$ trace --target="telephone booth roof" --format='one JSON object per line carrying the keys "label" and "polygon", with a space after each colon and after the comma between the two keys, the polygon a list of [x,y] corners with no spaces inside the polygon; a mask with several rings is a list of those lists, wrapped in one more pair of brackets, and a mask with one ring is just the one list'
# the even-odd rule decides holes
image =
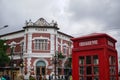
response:
{"label": "telephone booth roof", "polygon": [[75,41],[83,39],[94,38],[98,37],[98,38],[102,37],[111,38],[113,40],[111,41],[117,42],[117,40],[110,36],[105,33],[93,33],[83,36],[75,38],[70,39],[73,41]]}

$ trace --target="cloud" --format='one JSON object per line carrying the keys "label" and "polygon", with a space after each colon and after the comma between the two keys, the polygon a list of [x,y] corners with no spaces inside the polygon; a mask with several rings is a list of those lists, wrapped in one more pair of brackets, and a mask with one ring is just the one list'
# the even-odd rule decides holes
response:
{"label": "cloud", "polygon": [[[50,1],[51,0],[18,0],[20,1],[14,0],[9,0],[11,1],[5,0],[0,0],[0,6],[1,4],[0,10],[1,13],[0,16],[1,23],[0,21],[0,26],[9,25],[8,29],[7,27],[8,32],[12,32],[13,30],[12,31],[13,27],[15,31],[16,30],[22,29],[23,25],[24,27],[25,20],[33,19],[32,20],[33,22],[42,17],[46,19],[48,21],[52,21],[54,18],[56,21],[60,21],[60,25],[62,22],[62,17],[60,16],[63,16],[63,9],[65,5],[66,2],[61,0],[56,0],[58,1],[54,0]],[[4,33],[5,30],[6,32],[5,28],[3,32],[1,30],[1,33]]]}
{"label": "cloud", "polygon": [[119,6],[120,0],[0,0],[0,27],[4,26],[5,25],[9,25],[9,27],[5,29],[0,31],[0,34],[4,34],[7,32],[11,32],[22,29],[23,25],[24,27],[25,20],[29,20],[30,19],[34,22],[38,19],[42,17],[46,19],[49,23],[50,22],[53,20],[57,21],[61,32],[67,33],[70,35],[76,36],[80,36],[91,33],[96,32],[104,32],[109,34],[118,40],[118,44],[117,46],[119,49],[120,41],[119,42],[120,37],[119,33],[120,27],[119,29],[120,23],[120,15],[119,17],[120,11],[120,4]]}
{"label": "cloud", "polygon": [[72,13],[72,16],[69,18],[74,21],[72,22],[76,21],[78,22],[84,19],[91,19],[89,20],[93,19],[96,20],[101,23],[105,24],[107,26],[103,26],[106,28],[108,27],[111,28],[119,28],[120,24],[119,22],[120,20],[119,13],[120,15],[120,9],[119,9],[120,7],[119,2],[120,4],[120,0],[73,0],[75,1],[71,0],[70,0],[68,10],[69,13]]}
{"label": "cloud", "polygon": [[[73,27],[76,27],[76,30],[80,30],[81,28],[83,29],[89,26],[90,28],[90,30],[93,29],[92,31],[94,31],[94,30],[91,24],[94,24],[94,28],[96,24],[96,28],[98,29],[98,27],[102,29],[108,29],[119,28],[120,24],[119,22],[120,20],[119,14],[120,12],[120,4],[119,6],[120,0],[56,0],[58,1],[54,0],[50,1],[51,0],[18,0],[20,1],[14,0],[9,0],[11,1],[5,0],[0,0],[0,6],[1,4],[0,11],[1,11],[0,18],[1,19],[0,26],[6,25],[7,24],[14,27],[21,26],[21,27],[24,26],[25,19],[26,20],[33,19],[31,20],[35,21],[39,18],[42,17],[48,20],[49,21],[53,20],[53,19],[57,21],[62,31],[65,31],[68,27],[71,29],[66,32],[70,34],[73,29]],[[85,26],[83,25],[84,23],[85,25]],[[88,26],[86,26],[87,24]]]}
{"label": "cloud", "polygon": [[120,34],[119,35],[120,27],[120,15],[119,17],[120,11],[120,4],[119,6],[120,0],[69,0],[69,4],[66,10],[66,14],[67,13],[71,14],[68,17],[69,21],[70,31],[72,31],[73,35],[76,36],[82,36],[82,35],[91,33],[96,32],[103,32],[108,34],[113,37],[118,40],[116,47],[117,45],[117,50],[119,50],[118,52],[120,52],[119,48],[120,48],[120,36],[119,38]]}

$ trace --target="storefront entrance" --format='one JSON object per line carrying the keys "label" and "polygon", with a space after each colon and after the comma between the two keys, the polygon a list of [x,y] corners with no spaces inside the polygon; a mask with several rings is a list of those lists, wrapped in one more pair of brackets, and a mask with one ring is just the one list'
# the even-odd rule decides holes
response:
{"label": "storefront entrance", "polygon": [[44,61],[38,61],[36,64],[36,72],[37,80],[39,80],[41,74],[42,78],[45,78],[46,72],[46,65]]}

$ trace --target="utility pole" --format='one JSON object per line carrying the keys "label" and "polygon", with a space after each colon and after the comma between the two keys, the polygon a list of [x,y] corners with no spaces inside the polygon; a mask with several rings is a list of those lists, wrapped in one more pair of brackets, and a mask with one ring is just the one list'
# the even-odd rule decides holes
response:
{"label": "utility pole", "polygon": [[54,57],[55,59],[54,63],[55,65],[55,80],[57,80],[56,77],[56,71],[57,61],[56,57],[57,59],[56,52]]}
{"label": "utility pole", "polygon": [[16,46],[16,42],[15,44],[14,42],[10,44],[11,50],[11,66],[10,64],[11,68],[11,80],[14,80],[13,70],[14,68],[14,64],[13,66],[14,62],[14,58],[13,60],[14,53],[14,49]]}
{"label": "utility pole", "polygon": [[11,64],[10,62],[11,66],[10,64],[11,68],[11,79],[13,79],[13,47],[11,47]]}

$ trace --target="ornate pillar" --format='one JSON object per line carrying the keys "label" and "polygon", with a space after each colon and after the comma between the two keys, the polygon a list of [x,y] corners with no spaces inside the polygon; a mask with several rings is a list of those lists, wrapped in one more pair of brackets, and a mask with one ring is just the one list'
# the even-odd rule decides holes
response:
{"label": "ornate pillar", "polygon": [[55,53],[55,34],[51,34],[51,41],[50,39],[51,44],[50,49],[50,53],[53,54]]}
{"label": "ornate pillar", "polygon": [[28,42],[27,46],[28,44],[27,52],[28,56],[27,57],[27,62],[28,60],[27,65],[27,69],[28,73],[30,73],[30,69],[31,65],[30,67],[31,62],[31,58],[30,54],[32,54],[32,33],[28,33],[28,40],[27,44]]}
{"label": "ornate pillar", "polygon": [[32,52],[32,33],[28,33],[28,43],[27,41],[28,45],[27,51],[30,55]]}

